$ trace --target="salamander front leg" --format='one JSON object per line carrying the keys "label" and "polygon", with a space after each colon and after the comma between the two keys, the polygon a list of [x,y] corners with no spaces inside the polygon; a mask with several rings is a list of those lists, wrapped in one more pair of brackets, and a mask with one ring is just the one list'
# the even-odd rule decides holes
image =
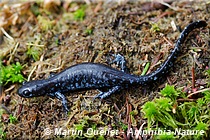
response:
{"label": "salamander front leg", "polygon": [[97,98],[103,99],[107,97],[113,93],[114,93],[122,89],[121,86],[116,86],[114,87],[113,87],[107,91],[105,92],[100,91],[100,93],[95,96],[94,99]]}
{"label": "salamander front leg", "polygon": [[59,92],[55,92],[55,94],[54,94],[56,98],[57,98],[62,101],[62,105],[63,105],[65,111],[68,112],[69,110],[67,106],[67,102],[66,98],[63,94]]}

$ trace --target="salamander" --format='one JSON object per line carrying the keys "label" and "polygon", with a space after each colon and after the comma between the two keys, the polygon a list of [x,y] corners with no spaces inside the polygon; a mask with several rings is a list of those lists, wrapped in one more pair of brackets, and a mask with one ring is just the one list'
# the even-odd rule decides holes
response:
{"label": "salamander", "polygon": [[42,96],[46,95],[52,97],[54,97],[62,101],[62,104],[65,110],[68,111],[67,102],[65,94],[75,91],[81,91],[83,90],[98,89],[100,93],[96,95],[95,98],[100,98],[102,99],[116,92],[129,87],[132,86],[146,85],[147,84],[156,81],[167,73],[168,73],[170,69],[173,65],[180,52],[181,47],[189,33],[193,30],[197,28],[206,27],[207,23],[204,21],[195,21],[184,28],[179,37],[176,43],[174,48],[171,53],[161,66],[151,73],[147,75],[143,76],[139,76],[131,74],[125,72],[125,65],[126,65],[124,57],[122,55],[118,54],[114,60],[114,61],[121,65],[121,70],[115,69],[109,66],[103,64],[95,63],[83,63],[71,66],[59,73],[49,77],[49,78],[41,80],[35,80],[27,82],[24,82],[22,86],[18,90],[19,95],[26,98]]}

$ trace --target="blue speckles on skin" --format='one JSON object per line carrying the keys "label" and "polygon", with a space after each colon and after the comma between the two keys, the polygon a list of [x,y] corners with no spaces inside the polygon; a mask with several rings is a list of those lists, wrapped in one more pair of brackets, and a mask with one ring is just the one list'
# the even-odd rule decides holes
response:
{"label": "blue speckles on skin", "polygon": [[51,90],[54,91],[55,89],[55,87],[52,87]]}
{"label": "blue speckles on skin", "polygon": [[79,82],[77,83],[75,83],[75,87],[76,89],[80,89],[81,87],[81,83]]}
{"label": "blue speckles on skin", "polygon": [[153,78],[154,82],[155,81],[158,79],[155,75]]}
{"label": "blue speckles on skin", "polygon": [[184,42],[187,36],[192,30],[196,28],[204,27],[208,24],[204,21],[196,21],[198,22],[194,22],[190,24],[186,27],[184,29],[180,35],[174,48],[171,53],[166,60],[157,70],[150,74],[142,77],[142,81],[144,81],[146,83],[152,82],[157,80],[157,79],[162,77],[164,74],[168,73],[169,69],[173,66],[176,59],[177,58],[180,51],[180,48],[181,46]]}
{"label": "blue speckles on skin", "polygon": [[66,85],[67,84],[63,82],[61,85],[61,87],[65,87]]}
{"label": "blue speckles on skin", "polygon": [[132,79],[129,80],[130,84],[133,84],[134,80]]}
{"label": "blue speckles on skin", "polygon": [[85,83],[85,87],[89,87],[89,83]]}
{"label": "blue speckles on skin", "polygon": [[76,88],[73,83],[69,85],[70,89],[69,87],[70,91],[75,89]]}
{"label": "blue speckles on skin", "polygon": [[71,90],[71,85],[66,86],[67,89],[70,90]]}

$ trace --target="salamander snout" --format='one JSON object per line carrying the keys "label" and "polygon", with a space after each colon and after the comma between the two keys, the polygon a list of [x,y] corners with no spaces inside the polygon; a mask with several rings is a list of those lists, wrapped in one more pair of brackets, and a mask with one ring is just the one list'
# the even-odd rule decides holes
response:
{"label": "salamander snout", "polygon": [[18,90],[18,94],[22,97],[29,98],[29,97],[33,97],[33,96],[32,92],[30,88],[26,88],[22,86],[22,88],[21,86]]}
{"label": "salamander snout", "polygon": [[45,95],[44,89],[42,89],[43,85],[43,82],[40,80],[33,80],[35,81],[25,82],[24,82],[22,86],[19,88],[17,92],[19,96],[20,95],[22,97],[28,98],[32,97],[36,97]]}

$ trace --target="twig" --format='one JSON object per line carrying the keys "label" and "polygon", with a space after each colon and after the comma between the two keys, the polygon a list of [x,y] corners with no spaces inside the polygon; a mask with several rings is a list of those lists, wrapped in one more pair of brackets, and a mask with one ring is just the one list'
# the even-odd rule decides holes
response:
{"label": "twig", "polygon": [[177,102],[184,102],[188,101],[189,102],[193,102],[197,100],[198,99],[185,99],[181,98],[183,99],[177,99]]}
{"label": "twig", "polygon": [[61,69],[63,67],[59,67],[57,68],[51,69],[49,70],[45,70],[38,73],[40,74],[49,72],[53,72]]}
{"label": "twig", "polygon": [[168,11],[166,12],[165,12],[157,17],[152,21],[157,22],[158,22],[158,20],[167,15],[175,14],[174,13],[174,11]]}
{"label": "twig", "polygon": [[174,46],[173,45],[167,38],[163,36],[163,38],[170,46]]}
{"label": "twig", "polygon": [[162,0],[162,1],[157,0],[157,2],[159,2],[161,4],[166,6],[175,11],[178,11],[178,8],[174,7],[173,7],[167,3]]}
{"label": "twig", "polygon": [[9,92],[11,90],[15,88],[15,85],[12,85],[12,86],[5,90],[5,92]]}
{"label": "twig", "polygon": [[131,130],[131,117],[130,113],[132,109],[132,108],[131,104],[128,104],[127,108],[128,122],[128,126],[127,135],[127,139],[130,140],[131,138],[131,133],[128,132]]}
{"label": "twig", "polygon": [[199,93],[203,92],[208,91],[210,90],[210,88],[205,88],[207,89],[203,89],[192,93],[187,96],[188,98],[191,97],[191,96],[196,94]]}
{"label": "twig", "polygon": [[34,67],[30,73],[28,77],[27,81],[29,81],[33,73],[36,69],[37,65],[35,66]]}
{"label": "twig", "polygon": [[195,86],[195,72],[194,67],[193,65],[191,70],[192,76],[192,87],[194,90]]}
{"label": "twig", "polygon": [[11,55],[10,56],[9,61],[8,59],[7,63],[10,64],[10,62],[13,58],[18,46],[19,46],[19,42],[17,42]]}
{"label": "twig", "polygon": [[1,104],[2,108],[9,114],[13,114],[12,113],[5,105]]}
{"label": "twig", "polygon": [[64,126],[66,126],[66,128],[69,124],[71,120],[74,116],[77,112],[78,114],[78,110],[73,110],[70,115],[67,121]]}
{"label": "twig", "polygon": [[114,107],[117,112],[121,112],[120,111],[117,105],[115,104],[117,103],[114,103]]}
{"label": "twig", "polygon": [[0,27],[2,28],[0,28],[3,33],[11,42],[15,44],[14,50],[13,51],[10,56],[8,61],[7,62],[9,65],[10,63],[10,62],[12,59],[16,51],[18,46],[19,46],[19,42],[15,42],[14,38],[9,35],[4,29],[5,28]]}
{"label": "twig", "polygon": [[0,28],[4,35],[12,41],[14,41],[14,38],[9,35],[4,29],[5,28],[0,27],[2,28]]}
{"label": "twig", "polygon": [[22,111],[23,105],[21,104],[19,104],[19,107],[17,112],[17,116],[19,116]]}

